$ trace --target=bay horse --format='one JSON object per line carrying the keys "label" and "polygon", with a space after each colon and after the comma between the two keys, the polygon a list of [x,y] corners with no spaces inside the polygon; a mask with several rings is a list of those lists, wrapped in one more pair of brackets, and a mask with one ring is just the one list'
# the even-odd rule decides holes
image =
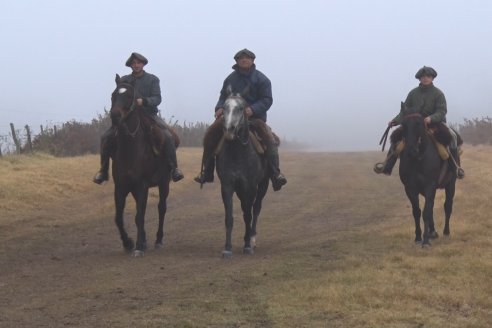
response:
{"label": "bay horse", "polygon": [[149,188],[157,186],[159,190],[158,217],[158,229],[154,248],[162,248],[164,218],[167,210],[167,198],[169,194],[170,172],[170,167],[164,159],[154,154],[149,137],[144,128],[145,114],[135,108],[136,104],[135,89],[132,83],[121,80],[120,76],[116,75],[116,88],[112,95],[112,106],[110,111],[111,117],[116,128],[116,150],[112,157],[112,172],[114,183],[115,219],[125,251],[131,252],[134,247],[134,243],[125,230],[123,219],[125,204],[127,196],[130,192],[136,203],[136,210],[135,221],[137,229],[137,238],[134,253],[136,257],[143,256],[146,249],[146,235],[144,227],[145,217]]}
{"label": "bay horse", "polygon": [[222,147],[217,156],[217,171],[221,184],[221,193],[225,211],[226,243],[221,257],[228,259],[232,257],[232,247],[233,211],[233,196],[235,192],[240,201],[245,225],[244,243],[243,254],[253,254],[256,241],[256,225],[262,206],[262,202],[269,185],[269,170],[265,157],[258,154],[257,150],[250,139],[250,132],[247,118],[244,110],[247,106],[246,102],[241,96],[230,93],[224,104],[223,118],[224,122],[223,129],[224,135]]}
{"label": "bay horse", "polygon": [[[454,195],[455,195],[456,171],[447,161],[442,160],[439,154],[434,141],[427,132],[423,117],[415,107],[409,108],[402,101],[401,106],[401,111],[403,119],[402,124],[403,139],[405,143],[405,147],[400,155],[400,162],[399,171],[400,179],[404,186],[406,194],[412,206],[412,212],[415,222],[415,242],[422,242],[422,246],[430,246],[430,238],[437,238],[438,236],[434,226],[433,211],[436,192],[438,188],[445,188],[445,200],[444,204],[445,218],[445,224],[443,234],[449,237],[450,233],[449,223],[452,212]],[[423,196],[425,201],[422,214],[419,204],[419,194]],[[420,225],[420,220],[421,214],[424,222],[423,241],[422,238],[422,231]]]}

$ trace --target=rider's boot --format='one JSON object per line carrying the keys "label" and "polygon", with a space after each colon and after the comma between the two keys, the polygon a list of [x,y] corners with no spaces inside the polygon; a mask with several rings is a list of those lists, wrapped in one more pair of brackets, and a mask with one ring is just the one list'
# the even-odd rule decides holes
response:
{"label": "rider's boot", "polygon": [[278,147],[275,142],[272,140],[268,142],[267,141],[266,157],[270,167],[272,171],[271,178],[273,190],[276,191],[280,190],[287,182],[287,180],[280,170],[279,165],[279,160]]}
{"label": "rider's boot", "polygon": [[194,178],[194,181],[201,184],[208,183],[206,182],[212,183],[214,180],[215,158],[212,151],[206,147],[204,150],[203,154],[202,161],[203,168],[199,175]]}
{"label": "rider's boot", "polygon": [[100,169],[93,178],[93,183],[101,184],[109,179],[109,161],[112,154],[116,145],[115,136],[115,130],[112,126],[110,129],[105,132],[101,138],[100,153],[100,161],[101,165]]}
{"label": "rider's boot", "polygon": [[171,172],[171,178],[174,182],[178,182],[184,178],[184,174],[182,172],[178,167],[176,152],[176,148],[174,139],[171,133],[166,129],[164,129],[165,138],[164,145],[164,156],[168,159],[168,163],[171,169],[170,174]]}
{"label": "rider's boot", "polygon": [[220,143],[220,141],[223,136],[223,119],[217,118],[209,127],[206,132],[204,137],[203,144],[202,169],[199,175],[194,178],[194,181],[202,185],[208,182],[210,183],[214,181],[215,159],[215,154],[216,148]]}
{"label": "rider's boot", "polygon": [[457,148],[452,148],[450,147],[449,149],[450,153],[454,160],[455,161],[451,160],[451,162],[453,166],[456,170],[456,174],[458,179],[463,179],[465,176],[465,171],[461,168],[460,163],[460,157]]}
{"label": "rider's boot", "polygon": [[389,176],[392,172],[392,170],[398,158],[398,154],[396,152],[396,144],[391,144],[390,148],[388,151],[387,156],[384,162],[380,163],[377,163],[374,167],[374,172],[378,174],[384,174]]}

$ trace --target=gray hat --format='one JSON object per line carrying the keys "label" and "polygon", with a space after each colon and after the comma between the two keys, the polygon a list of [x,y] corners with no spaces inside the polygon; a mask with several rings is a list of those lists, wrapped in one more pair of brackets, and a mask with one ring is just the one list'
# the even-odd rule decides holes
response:
{"label": "gray hat", "polygon": [[126,64],[125,64],[127,67],[131,67],[131,63],[133,59],[136,59],[144,63],[145,66],[148,62],[148,60],[142,55],[138,53],[134,52],[133,52],[126,62]]}
{"label": "gray hat", "polygon": [[437,72],[431,67],[423,66],[423,67],[419,69],[415,76],[416,79],[420,79],[423,76],[430,76],[434,78],[437,76]]}
{"label": "gray hat", "polygon": [[254,59],[256,58],[255,54],[251,51],[245,48],[235,54],[234,59],[236,60],[243,56],[246,56],[252,59]]}

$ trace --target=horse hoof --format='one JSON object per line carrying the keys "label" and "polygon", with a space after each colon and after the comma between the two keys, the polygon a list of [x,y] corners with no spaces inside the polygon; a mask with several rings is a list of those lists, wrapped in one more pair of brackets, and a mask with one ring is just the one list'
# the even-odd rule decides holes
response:
{"label": "horse hoof", "polygon": [[232,251],[229,251],[226,250],[222,251],[222,258],[225,259],[231,259],[232,257]]}
{"label": "horse hoof", "polygon": [[162,249],[163,247],[163,243],[161,242],[156,242],[154,248],[157,249]]}
{"label": "horse hoof", "polygon": [[251,247],[254,249],[256,248],[256,237],[251,237],[250,240]]}
{"label": "horse hoof", "polygon": [[243,254],[252,255],[254,254],[254,251],[252,247],[245,247],[243,250]]}
{"label": "horse hoof", "polygon": [[126,252],[131,252],[134,248],[134,243],[132,239],[130,238],[127,239],[127,240],[123,242],[123,245]]}
{"label": "horse hoof", "polygon": [[425,249],[429,249],[431,246],[432,245],[428,242],[426,243],[422,243],[422,248]]}
{"label": "horse hoof", "polygon": [[438,231],[434,231],[430,233],[429,238],[433,239],[437,239],[439,236],[437,232]]}
{"label": "horse hoof", "polygon": [[133,257],[143,257],[144,255],[144,251],[139,250],[135,250],[133,254]]}
{"label": "horse hoof", "polygon": [[450,236],[450,232],[448,231],[444,231],[443,234],[445,237],[449,237]]}

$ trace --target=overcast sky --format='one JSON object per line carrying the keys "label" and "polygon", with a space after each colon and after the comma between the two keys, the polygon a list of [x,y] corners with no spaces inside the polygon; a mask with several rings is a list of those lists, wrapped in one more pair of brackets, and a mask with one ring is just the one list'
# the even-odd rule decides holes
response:
{"label": "overcast sky", "polygon": [[39,132],[39,125],[58,124],[71,120],[88,122],[109,107],[116,73],[123,75],[131,72],[124,64],[131,52],[136,51],[150,59],[145,70],[160,77],[163,101],[159,107],[163,118],[191,122],[213,122],[213,112],[224,78],[230,73],[234,54],[244,47],[256,53],[256,66],[272,80],[274,103],[268,114],[268,123],[281,137],[310,143],[314,148],[329,150],[370,150],[379,148],[378,141],[388,122],[399,111],[400,103],[418,82],[413,76],[422,65],[434,67],[438,73],[435,83],[447,96],[449,122],[461,123],[465,119],[492,115],[492,2],[484,0],[404,0],[400,1],[366,0],[298,0],[255,0],[243,1],[219,0],[132,1],[2,0],[0,28],[2,75],[0,82],[0,135],[8,134],[10,122],[20,128],[27,124]]}

